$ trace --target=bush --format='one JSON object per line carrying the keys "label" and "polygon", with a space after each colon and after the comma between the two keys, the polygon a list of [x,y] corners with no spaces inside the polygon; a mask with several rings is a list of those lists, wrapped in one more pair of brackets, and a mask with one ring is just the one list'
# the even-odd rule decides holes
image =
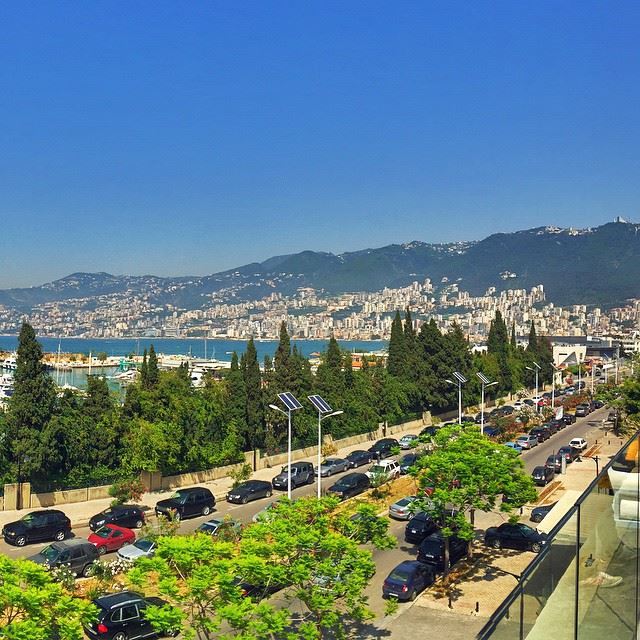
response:
{"label": "bush", "polygon": [[109,495],[114,498],[112,505],[115,506],[125,503],[129,501],[138,502],[145,491],[145,487],[139,478],[133,478],[119,481],[113,484],[109,489]]}
{"label": "bush", "polygon": [[327,441],[322,445],[321,450],[322,455],[326,458],[327,457],[337,454],[338,449],[333,441]]}
{"label": "bush", "polygon": [[250,464],[245,463],[233,471],[232,470],[229,474],[233,481],[232,487],[235,488],[241,483],[247,480],[251,477],[252,472],[252,468]]}

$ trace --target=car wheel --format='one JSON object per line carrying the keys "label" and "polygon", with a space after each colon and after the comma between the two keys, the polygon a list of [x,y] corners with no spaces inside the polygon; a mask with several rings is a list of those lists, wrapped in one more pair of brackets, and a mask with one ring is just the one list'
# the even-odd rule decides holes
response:
{"label": "car wheel", "polygon": [[138,519],[134,524],[134,528],[139,529],[144,525],[144,521],[140,519]]}
{"label": "car wheel", "polygon": [[240,501],[242,505],[243,504],[247,504],[248,500],[248,495],[247,497],[246,495],[242,497]]}
{"label": "car wheel", "polygon": [[94,573],[94,567],[92,562],[84,567],[82,573],[82,577],[88,578],[91,577]]}
{"label": "car wheel", "polygon": [[539,553],[541,551],[541,547],[540,543],[536,542],[534,542],[531,546],[531,551],[535,553]]}
{"label": "car wheel", "polygon": [[203,507],[202,511],[202,515],[205,516],[209,515],[211,511],[210,507],[207,505]]}
{"label": "car wheel", "polygon": [[25,545],[27,541],[25,536],[18,536],[15,540],[15,542],[16,546],[21,547],[25,546]]}
{"label": "car wheel", "polygon": [[127,640],[127,637],[125,633],[123,632],[118,632],[112,636],[112,640]]}
{"label": "car wheel", "polygon": [[269,488],[266,493],[265,496],[268,498],[272,496],[272,492]]}
{"label": "car wheel", "polygon": [[180,522],[181,518],[181,513],[177,510],[173,512],[173,518],[176,522]]}
{"label": "car wheel", "polygon": [[495,539],[491,542],[491,546],[495,549],[501,549],[502,547],[501,541],[499,539]]}
{"label": "car wheel", "polygon": [[315,479],[313,475],[311,474],[310,474],[307,480],[307,484],[313,484]]}
{"label": "car wheel", "polygon": [[416,597],[417,597],[417,593],[415,589],[413,589],[409,597],[410,602],[411,601],[415,601]]}
{"label": "car wheel", "polygon": [[99,546],[98,545],[97,550],[99,555],[104,555],[106,552],[106,547],[103,545]]}
{"label": "car wheel", "polygon": [[60,530],[58,531],[57,531],[54,537],[55,540],[58,541],[62,541],[66,538],[66,534],[64,530]]}

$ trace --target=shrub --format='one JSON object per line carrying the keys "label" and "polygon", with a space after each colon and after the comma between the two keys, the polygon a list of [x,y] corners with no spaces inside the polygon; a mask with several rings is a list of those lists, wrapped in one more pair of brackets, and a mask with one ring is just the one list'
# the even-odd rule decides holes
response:
{"label": "shrub", "polygon": [[246,463],[236,469],[230,472],[229,475],[233,481],[232,487],[235,488],[241,483],[247,480],[251,477],[252,471],[252,466]]}
{"label": "shrub", "polygon": [[139,478],[133,478],[115,482],[109,489],[109,495],[114,498],[112,505],[115,506],[129,501],[138,502],[145,491],[145,487]]}

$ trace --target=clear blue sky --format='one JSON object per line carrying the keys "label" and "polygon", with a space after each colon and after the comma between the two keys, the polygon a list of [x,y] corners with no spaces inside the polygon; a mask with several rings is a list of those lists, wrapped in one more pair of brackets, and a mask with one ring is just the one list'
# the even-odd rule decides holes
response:
{"label": "clear blue sky", "polygon": [[491,233],[543,225],[594,226],[621,215],[640,220],[640,4],[636,2],[543,1],[469,2],[212,2],[14,2],[2,3],[0,51],[0,287],[36,285],[76,271],[170,275],[210,273],[274,255],[309,249],[338,252],[416,239],[433,242],[479,239]]}

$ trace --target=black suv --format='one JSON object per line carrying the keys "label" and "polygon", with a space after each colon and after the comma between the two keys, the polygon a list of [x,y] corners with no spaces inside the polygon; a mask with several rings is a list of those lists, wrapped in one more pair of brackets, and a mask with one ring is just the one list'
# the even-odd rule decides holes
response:
{"label": "black suv", "polygon": [[67,566],[76,576],[89,577],[92,572],[94,564],[98,562],[99,558],[99,554],[96,547],[86,540],[80,539],[75,539],[66,541],[55,542],[45,547],[35,555],[29,557],[28,559],[36,563],[52,568],[63,566]]}
{"label": "black suv", "polygon": [[370,488],[370,479],[365,473],[350,473],[344,476],[328,489],[329,494],[337,496],[344,500],[359,494]]}
{"label": "black suv", "polygon": [[171,498],[159,501],[156,505],[155,512],[158,516],[172,517],[177,520],[187,517],[201,515],[205,516],[209,515],[215,506],[215,498],[209,489],[200,487],[179,489]]}
{"label": "black suv", "polygon": [[[293,488],[306,484],[313,484],[315,477],[313,464],[309,462],[299,462],[291,464],[291,484]],[[288,470],[288,466],[285,465],[279,474],[272,479],[272,484],[273,488],[286,490],[288,487],[288,481],[289,475]]]}
{"label": "black suv", "polygon": [[161,607],[167,604],[164,600],[156,597],[146,597],[131,591],[124,591],[117,593],[103,595],[93,600],[93,604],[98,608],[97,621],[85,627],[85,632],[90,638],[102,640],[133,640],[139,638],[155,638],[160,635],[145,618],[145,609],[150,605]]}
{"label": "black suv", "polygon": [[423,512],[418,512],[408,522],[405,529],[405,541],[415,544],[419,544],[429,535],[433,533],[437,530],[437,525],[427,513]]}
{"label": "black suv", "polygon": [[95,531],[106,524],[114,524],[128,528],[141,528],[145,521],[144,512],[139,507],[132,505],[117,505],[109,508],[93,516],[89,522],[89,526],[92,531]]}
{"label": "black suv", "polygon": [[381,459],[388,457],[391,453],[394,448],[399,448],[399,443],[397,439],[391,438],[385,438],[376,442],[373,446],[369,448],[369,452],[376,458]]}
{"label": "black suv", "polygon": [[53,540],[62,541],[71,534],[71,524],[69,518],[60,510],[41,510],[28,513],[20,520],[5,524],[2,530],[2,536],[6,542],[21,547],[30,542],[46,540]]}
{"label": "black suv", "polygon": [[529,433],[531,435],[535,435],[539,443],[542,443],[551,437],[551,431],[547,428],[542,426],[538,426],[531,429]]}
{"label": "black suv", "polygon": [[[436,572],[444,572],[444,562],[445,540],[440,532],[434,532],[425,538],[420,545],[417,556],[417,560],[434,566]],[[453,566],[458,560],[467,555],[468,551],[468,542],[454,535],[449,538],[449,567]]]}

